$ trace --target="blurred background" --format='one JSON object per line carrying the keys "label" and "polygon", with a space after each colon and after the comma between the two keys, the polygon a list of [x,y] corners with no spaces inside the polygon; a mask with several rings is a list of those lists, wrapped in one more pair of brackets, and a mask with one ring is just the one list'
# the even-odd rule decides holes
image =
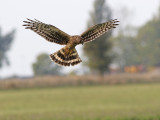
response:
{"label": "blurred background", "polygon": [[[160,33],[160,0],[136,0],[132,1],[124,0],[83,0],[79,1],[71,0],[60,0],[56,1],[44,0],[41,1],[37,0],[32,1],[30,0],[25,1],[19,0],[10,1],[8,0],[0,0],[0,49],[0,120],[48,120],[52,119],[59,120],[111,120],[115,119],[138,120],[160,120]],[[87,44],[76,46],[77,50],[83,62],[76,66],[66,67],[60,66],[50,61],[49,55],[64,47],[54,43],[50,43],[32,31],[24,29],[23,22],[26,18],[33,19],[37,19],[45,23],[54,25],[63,31],[71,35],[79,35],[85,31],[88,27],[114,19],[118,19],[120,22],[116,29],[108,32],[94,41]]]}

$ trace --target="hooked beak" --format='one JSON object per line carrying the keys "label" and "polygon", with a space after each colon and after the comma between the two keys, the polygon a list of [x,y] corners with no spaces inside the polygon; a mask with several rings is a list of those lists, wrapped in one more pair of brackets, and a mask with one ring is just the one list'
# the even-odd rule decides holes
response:
{"label": "hooked beak", "polygon": [[82,38],[80,42],[83,46],[84,43]]}

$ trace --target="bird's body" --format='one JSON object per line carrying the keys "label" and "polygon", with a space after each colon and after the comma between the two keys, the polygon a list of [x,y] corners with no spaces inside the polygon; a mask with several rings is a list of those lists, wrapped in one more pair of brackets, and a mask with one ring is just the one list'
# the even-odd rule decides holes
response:
{"label": "bird's body", "polygon": [[71,36],[69,39],[69,42],[67,44],[68,47],[73,48],[77,45],[81,43],[82,39],[80,36],[76,35],[75,36]]}
{"label": "bird's body", "polygon": [[75,46],[79,44],[79,42],[80,44],[82,39],[81,37],[77,35],[78,36],[71,36],[70,35],[69,40],[67,44],[67,45],[58,51],[50,55],[51,59],[57,63],[61,65],[68,66],[72,65],[72,66],[81,62],[82,61],[79,56],[75,48]]}
{"label": "bird's body", "polygon": [[66,66],[75,65],[81,62],[82,62],[75,48],[77,46],[75,45],[83,44],[87,42],[91,41],[97,38],[112,28],[115,28],[117,24],[115,23],[120,22],[115,19],[105,23],[99,24],[96,25],[90,28],[86,31],[80,35],[71,36],[64,32],[54,26],[43,23],[37,20],[33,21],[35,20],[26,19],[29,21],[23,21],[28,24],[22,25],[27,27],[26,28],[26,29],[30,29],[37,33],[38,34],[43,37],[47,40],[51,42],[54,42],[61,45],[66,45],[66,46],[54,53],[50,55],[50,58],[55,62],[61,65]]}

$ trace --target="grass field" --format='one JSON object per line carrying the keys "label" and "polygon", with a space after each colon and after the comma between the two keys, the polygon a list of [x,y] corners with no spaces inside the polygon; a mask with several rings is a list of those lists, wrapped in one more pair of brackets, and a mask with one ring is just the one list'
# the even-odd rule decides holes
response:
{"label": "grass field", "polygon": [[94,86],[72,87],[47,88],[26,89],[8,90],[0,90],[0,120],[160,120],[160,84],[156,84],[142,84],[126,85]]}

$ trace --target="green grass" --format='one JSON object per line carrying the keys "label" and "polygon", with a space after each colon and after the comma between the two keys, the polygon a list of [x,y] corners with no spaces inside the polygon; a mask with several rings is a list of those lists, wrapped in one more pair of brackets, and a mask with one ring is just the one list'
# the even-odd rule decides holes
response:
{"label": "green grass", "polygon": [[52,88],[26,89],[8,90],[4,90],[0,91],[0,120],[160,120],[160,84],[136,84],[134,85],[126,85],[104,86],[96,86],[76,87]]}

